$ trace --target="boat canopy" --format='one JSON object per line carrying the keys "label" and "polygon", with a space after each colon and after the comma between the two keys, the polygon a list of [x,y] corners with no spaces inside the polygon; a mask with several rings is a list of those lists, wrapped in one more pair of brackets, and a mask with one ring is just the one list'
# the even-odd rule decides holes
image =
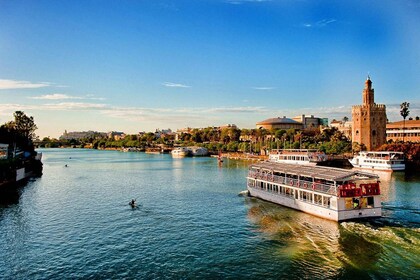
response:
{"label": "boat canopy", "polygon": [[271,173],[277,172],[282,173],[300,176],[310,177],[320,179],[331,181],[344,181],[358,179],[367,179],[380,178],[375,174],[373,174],[356,170],[349,170],[337,168],[319,166],[301,165],[283,163],[271,162],[264,162],[251,165],[249,169],[258,169],[268,171]]}

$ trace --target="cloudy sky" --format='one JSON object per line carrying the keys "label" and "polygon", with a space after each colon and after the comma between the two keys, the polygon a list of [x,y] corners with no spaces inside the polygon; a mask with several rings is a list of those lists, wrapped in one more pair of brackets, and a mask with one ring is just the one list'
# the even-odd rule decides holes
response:
{"label": "cloudy sky", "polygon": [[0,124],[11,120],[14,111],[21,110],[35,118],[38,136],[58,137],[66,131],[96,130],[105,132],[114,130],[132,133],[157,129],[216,126],[233,123],[242,128],[253,128],[258,121],[279,116],[293,117],[302,114],[339,119],[345,116],[351,117],[351,106],[361,103],[365,78],[370,74],[375,90],[375,103],[386,104],[388,119],[392,121],[400,120],[399,104],[405,101],[410,102],[410,116],[420,115],[420,3],[416,0],[354,0],[350,1],[274,0],[116,0],[112,1],[42,0],[0,0]]}

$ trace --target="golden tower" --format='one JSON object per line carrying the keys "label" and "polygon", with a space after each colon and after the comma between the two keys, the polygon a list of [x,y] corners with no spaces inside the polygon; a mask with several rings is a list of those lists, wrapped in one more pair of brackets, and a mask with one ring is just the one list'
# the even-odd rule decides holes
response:
{"label": "golden tower", "polygon": [[363,104],[352,106],[352,119],[353,123],[352,130],[352,143],[356,142],[365,146],[368,151],[376,148],[386,143],[386,124],[387,120],[386,113],[386,105],[374,103],[374,90],[372,87],[372,82],[369,76],[365,82],[365,87],[362,94]]}

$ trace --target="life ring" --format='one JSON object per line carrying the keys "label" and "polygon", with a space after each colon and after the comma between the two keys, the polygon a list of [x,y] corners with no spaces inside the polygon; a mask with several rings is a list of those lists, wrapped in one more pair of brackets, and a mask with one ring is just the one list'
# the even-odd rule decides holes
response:
{"label": "life ring", "polygon": [[290,182],[290,186],[293,186],[293,180],[291,178]]}

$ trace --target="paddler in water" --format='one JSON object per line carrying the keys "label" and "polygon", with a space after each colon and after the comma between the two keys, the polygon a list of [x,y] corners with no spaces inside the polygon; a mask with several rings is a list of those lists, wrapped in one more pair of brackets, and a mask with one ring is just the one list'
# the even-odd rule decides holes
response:
{"label": "paddler in water", "polygon": [[135,206],[135,201],[137,200],[133,199],[129,202],[129,205],[134,208]]}

